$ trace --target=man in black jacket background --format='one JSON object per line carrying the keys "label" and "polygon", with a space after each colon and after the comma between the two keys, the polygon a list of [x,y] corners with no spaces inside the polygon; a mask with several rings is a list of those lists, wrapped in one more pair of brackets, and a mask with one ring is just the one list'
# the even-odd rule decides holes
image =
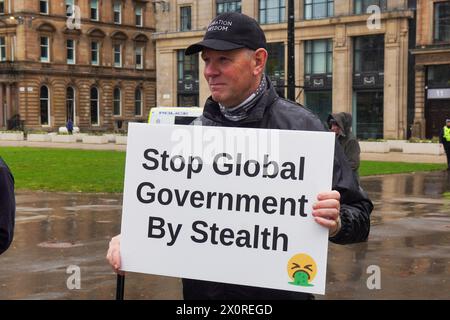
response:
{"label": "man in black jacket background", "polygon": [[[194,121],[194,125],[277,129],[319,131],[327,131],[319,119],[309,111],[296,103],[280,98],[264,72],[268,54],[264,32],[255,20],[245,15],[234,12],[218,15],[209,26],[203,40],[187,48],[186,55],[201,53],[201,57],[205,63],[204,76],[208,83],[211,94],[205,104],[203,115]],[[366,241],[369,233],[370,225],[370,216],[373,206],[371,202],[360,188],[340,145],[336,142],[333,172],[332,190],[320,193],[311,213],[316,222],[329,230],[330,241],[342,244]],[[183,294],[185,299],[310,299],[312,295],[304,293],[187,279],[183,279]],[[121,264],[120,257],[120,235],[111,239],[107,255],[107,259],[115,272],[119,272]]]}
{"label": "man in black jacket background", "polygon": [[0,254],[6,251],[12,242],[14,230],[15,212],[14,178],[11,172],[5,162],[0,157]]}

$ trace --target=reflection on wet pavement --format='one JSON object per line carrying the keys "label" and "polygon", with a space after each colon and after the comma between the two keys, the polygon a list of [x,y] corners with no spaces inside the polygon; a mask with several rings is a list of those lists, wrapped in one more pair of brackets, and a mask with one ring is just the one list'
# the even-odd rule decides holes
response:
{"label": "reflection on wet pavement", "polygon": [[[375,204],[369,242],[343,246],[330,243],[327,276],[327,296],[316,295],[318,299],[450,299],[450,175],[446,172],[425,173],[384,176],[362,178],[362,185]],[[17,192],[17,214],[15,239],[10,249],[0,257],[0,299],[114,299],[116,279],[105,259],[109,239],[120,231],[122,195],[27,192]],[[126,278],[125,299],[181,299],[181,281],[175,278],[129,273]],[[67,282],[73,280],[70,266],[78,266],[81,277],[81,289],[68,289]],[[374,279],[370,266],[379,266],[381,273],[381,289],[370,290],[367,285]]]}

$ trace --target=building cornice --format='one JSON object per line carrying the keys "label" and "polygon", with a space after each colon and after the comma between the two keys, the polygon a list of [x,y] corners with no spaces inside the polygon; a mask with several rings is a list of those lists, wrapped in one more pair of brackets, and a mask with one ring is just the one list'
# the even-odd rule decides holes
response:
{"label": "building cornice", "polygon": [[66,77],[69,73],[71,77],[84,78],[119,79],[128,80],[156,81],[156,70],[152,69],[137,70],[133,68],[120,68],[85,65],[73,65],[50,63],[51,64],[17,61],[19,62],[4,62],[0,63],[0,74],[14,74],[16,78],[25,75],[38,75],[59,76]]}
{"label": "building cornice", "polygon": [[[321,19],[303,20],[299,20],[295,22],[295,28],[298,29],[332,27],[343,24],[351,25],[352,24],[362,24],[366,25],[367,21],[370,16],[368,13],[364,15],[357,15],[335,16]],[[156,32],[151,35],[154,40],[163,40],[185,38],[198,38],[203,36],[206,30],[206,27],[201,29],[186,31],[176,31]],[[415,16],[412,10],[401,10],[397,11],[392,11],[381,13],[381,21],[384,21],[396,19],[411,19]],[[262,24],[261,27],[266,32],[286,30],[287,26],[287,22],[272,24]]]}

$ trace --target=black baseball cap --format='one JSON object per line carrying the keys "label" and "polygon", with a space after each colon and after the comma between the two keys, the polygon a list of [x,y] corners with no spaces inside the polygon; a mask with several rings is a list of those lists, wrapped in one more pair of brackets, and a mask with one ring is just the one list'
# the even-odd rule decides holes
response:
{"label": "black baseball cap", "polygon": [[261,48],[267,49],[265,36],[263,31],[255,19],[243,14],[235,12],[227,12],[218,16],[210,23],[204,36],[203,40],[188,47],[185,52],[185,55],[191,55],[199,52],[206,48],[221,51],[225,51],[243,48],[248,48],[254,50]]}

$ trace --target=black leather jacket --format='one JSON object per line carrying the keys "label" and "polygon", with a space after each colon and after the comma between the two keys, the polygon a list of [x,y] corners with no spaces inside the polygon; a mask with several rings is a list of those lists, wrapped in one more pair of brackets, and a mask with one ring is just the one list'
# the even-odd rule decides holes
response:
{"label": "black leather jacket", "polygon": [[[302,106],[279,97],[268,79],[268,87],[265,93],[251,110],[247,118],[238,122],[229,121],[221,114],[218,104],[209,98],[206,102],[202,116],[194,121],[194,125],[213,126],[280,129],[317,131],[327,131],[323,124],[313,113]],[[335,151],[332,189],[341,192],[341,209],[340,213],[342,225],[340,232],[329,240],[335,243],[346,244],[367,241],[370,228],[370,214],[373,208],[373,204],[364,192],[359,186],[358,182],[354,175],[339,143],[335,143]],[[226,284],[195,280],[183,279],[184,299],[310,299],[314,297],[310,294],[237,285]]]}
{"label": "black leather jacket", "polygon": [[15,215],[15,207],[14,184],[14,180],[12,175],[8,167],[0,157],[0,254],[7,250],[11,243],[13,238],[14,223]]}

